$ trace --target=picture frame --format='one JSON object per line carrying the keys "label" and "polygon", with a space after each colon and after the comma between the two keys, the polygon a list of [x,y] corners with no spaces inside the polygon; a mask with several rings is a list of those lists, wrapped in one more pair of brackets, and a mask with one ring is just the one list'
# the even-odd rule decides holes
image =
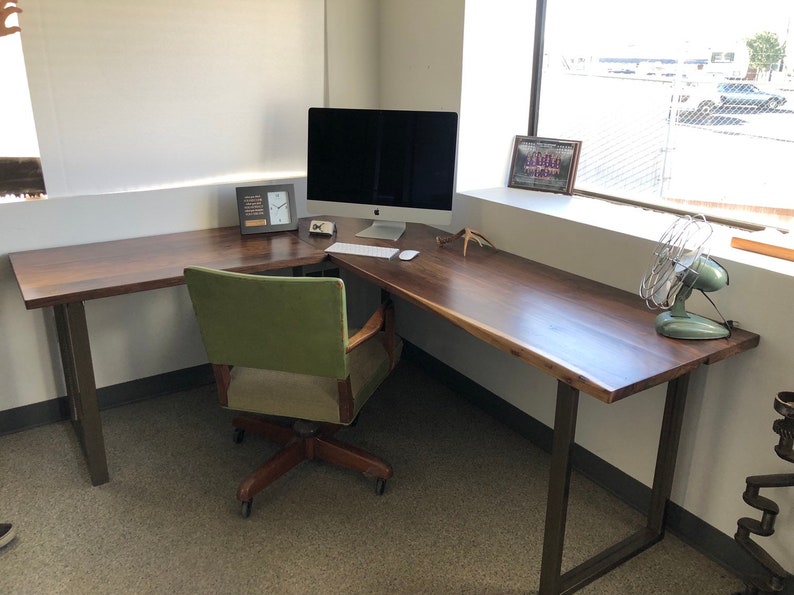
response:
{"label": "picture frame", "polygon": [[524,136],[517,135],[514,141],[508,187],[559,193],[571,195],[573,191],[582,141]]}
{"label": "picture frame", "polygon": [[290,184],[284,185],[265,185],[242,187],[236,187],[237,202],[240,228],[241,234],[247,234],[268,233],[298,229],[298,221],[294,190],[294,185]]}

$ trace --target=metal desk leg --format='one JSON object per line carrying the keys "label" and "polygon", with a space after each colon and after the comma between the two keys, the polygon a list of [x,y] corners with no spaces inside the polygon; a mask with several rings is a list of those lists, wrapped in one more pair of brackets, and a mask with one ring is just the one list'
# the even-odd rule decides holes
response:
{"label": "metal desk leg", "polygon": [[574,444],[576,422],[578,409],[579,391],[558,380],[553,444],[546,513],[539,594],[544,595],[556,594],[560,592],[561,570],[572,462],[572,452]]}
{"label": "metal desk leg", "polygon": [[544,595],[568,594],[578,590],[664,538],[666,512],[673,481],[689,379],[688,374],[668,382],[667,392],[650,503],[645,527],[618,543],[606,549],[560,576],[571,469],[571,452],[573,448],[578,391],[558,382],[557,404],[543,552],[539,594]]}
{"label": "metal desk leg", "polygon": [[70,407],[73,426],[83,449],[93,486],[109,482],[109,477],[100,416],[84,306],[82,302],[54,306],[60,350]]}
{"label": "metal desk leg", "polygon": [[690,375],[686,374],[668,383],[667,393],[654,477],[651,499],[647,520],[647,528],[662,538],[664,534],[667,505],[671,493],[683,420]]}

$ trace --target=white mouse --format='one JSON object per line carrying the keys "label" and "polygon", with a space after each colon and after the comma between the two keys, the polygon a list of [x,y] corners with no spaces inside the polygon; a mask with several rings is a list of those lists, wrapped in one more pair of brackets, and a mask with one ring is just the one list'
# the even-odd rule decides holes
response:
{"label": "white mouse", "polygon": [[407,261],[412,259],[418,255],[420,251],[414,250],[402,250],[399,255],[399,259],[402,260]]}

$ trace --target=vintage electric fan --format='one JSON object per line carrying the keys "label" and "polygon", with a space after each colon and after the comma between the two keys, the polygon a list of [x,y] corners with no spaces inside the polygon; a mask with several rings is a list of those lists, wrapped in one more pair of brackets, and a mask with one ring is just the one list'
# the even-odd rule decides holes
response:
{"label": "vintage electric fan", "polygon": [[729,326],[685,311],[685,303],[694,289],[705,293],[718,290],[728,284],[728,272],[718,263],[709,257],[708,242],[712,233],[711,226],[702,215],[680,217],[662,236],[652,255],[652,260],[642,281],[639,293],[649,307],[668,310],[657,316],[655,324],[657,332],[665,336],[680,339],[710,339],[727,337],[730,333]]}

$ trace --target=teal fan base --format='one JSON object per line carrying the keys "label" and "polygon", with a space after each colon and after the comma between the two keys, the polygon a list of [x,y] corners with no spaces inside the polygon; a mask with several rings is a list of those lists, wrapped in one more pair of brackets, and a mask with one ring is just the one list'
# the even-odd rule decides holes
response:
{"label": "teal fan base", "polygon": [[724,338],[730,335],[730,330],[723,325],[707,318],[686,312],[684,305],[685,300],[680,297],[675,300],[673,308],[658,315],[655,321],[655,329],[660,334],[671,338],[699,340]]}

